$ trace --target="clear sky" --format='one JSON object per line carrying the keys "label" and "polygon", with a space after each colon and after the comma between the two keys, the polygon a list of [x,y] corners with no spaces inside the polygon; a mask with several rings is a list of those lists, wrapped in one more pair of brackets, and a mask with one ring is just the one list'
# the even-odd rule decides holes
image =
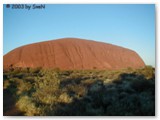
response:
{"label": "clear sky", "polygon": [[[88,5],[90,4],[82,5],[61,5],[52,4],[48,5],[45,5],[45,9],[29,9],[31,10],[23,9],[12,9],[12,5],[10,8],[6,8],[6,5],[3,6],[4,12],[3,18],[4,22],[3,27],[4,31],[3,32],[3,54],[5,54],[17,47],[28,44],[42,41],[68,37],[81,38],[95,40],[113,44],[134,50],[138,53],[147,65],[155,66],[155,5],[151,4],[127,5],[120,4],[114,5],[110,4],[96,5]],[[27,4],[33,7],[31,4]]]}

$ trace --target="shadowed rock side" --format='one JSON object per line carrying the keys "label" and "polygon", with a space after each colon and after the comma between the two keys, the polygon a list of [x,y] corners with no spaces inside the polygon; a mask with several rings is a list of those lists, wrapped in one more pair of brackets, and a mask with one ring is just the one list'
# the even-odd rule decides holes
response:
{"label": "shadowed rock side", "polygon": [[144,67],[145,65],[143,61],[136,52],[133,51],[128,49],[113,45],[105,43],[87,40],[74,38],[66,38],[62,39],[54,40],[51,41],[41,42],[23,46],[15,49],[5,55],[4,56],[4,65],[3,63],[4,69],[8,69],[10,66],[17,67],[37,67],[50,68],[71,69],[120,69],[130,67],[135,68]]}

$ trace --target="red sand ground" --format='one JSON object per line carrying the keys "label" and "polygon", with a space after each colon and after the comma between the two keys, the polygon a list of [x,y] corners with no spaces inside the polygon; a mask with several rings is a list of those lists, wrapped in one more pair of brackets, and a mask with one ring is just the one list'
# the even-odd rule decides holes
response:
{"label": "red sand ground", "polygon": [[87,40],[74,38],[66,38],[62,39],[54,40],[49,41],[41,42],[23,46],[15,49],[5,55],[4,54],[3,60],[4,59],[3,65],[4,69],[10,68],[8,67],[12,65],[14,66],[12,67],[39,67],[50,68],[71,69],[119,69],[131,67],[133,68],[137,68],[145,66],[144,62],[143,61],[136,52],[133,51],[128,49],[113,45],[105,43]]}

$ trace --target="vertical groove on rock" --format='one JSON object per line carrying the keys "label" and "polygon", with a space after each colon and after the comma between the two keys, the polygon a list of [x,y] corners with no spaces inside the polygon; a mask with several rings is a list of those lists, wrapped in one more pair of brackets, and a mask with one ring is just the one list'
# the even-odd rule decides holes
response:
{"label": "vertical groove on rock", "polygon": [[93,50],[92,52],[92,49],[90,45],[88,43],[88,48],[91,52],[91,53],[94,57],[96,62],[97,60],[100,65],[100,62],[98,58],[96,56],[94,52]]}
{"label": "vertical groove on rock", "polygon": [[67,48],[65,48],[63,44],[59,43],[60,46],[65,54],[72,65],[73,67],[74,65],[68,52]]}
{"label": "vertical groove on rock", "polygon": [[44,66],[44,62],[45,64],[44,59],[46,57],[43,57],[43,50],[41,44],[39,44],[40,50],[41,55],[40,53],[41,57],[40,59],[42,59],[40,61],[43,68]]}
{"label": "vertical groove on rock", "polygon": [[77,45],[77,50],[79,51],[77,51],[81,57],[80,57],[82,62],[81,61],[82,66],[82,70],[84,68],[84,64],[83,63],[84,63],[82,54],[81,49],[78,43]]}

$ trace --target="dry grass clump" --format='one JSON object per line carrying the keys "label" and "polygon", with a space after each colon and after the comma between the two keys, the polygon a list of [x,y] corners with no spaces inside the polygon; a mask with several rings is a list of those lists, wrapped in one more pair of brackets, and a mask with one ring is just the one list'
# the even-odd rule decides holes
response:
{"label": "dry grass clump", "polygon": [[21,97],[20,98],[17,102],[16,105],[19,109],[21,111],[25,113],[25,115],[30,116],[39,115],[40,111],[40,109],[36,107],[35,103],[31,100],[33,99],[28,96],[23,96]]}

